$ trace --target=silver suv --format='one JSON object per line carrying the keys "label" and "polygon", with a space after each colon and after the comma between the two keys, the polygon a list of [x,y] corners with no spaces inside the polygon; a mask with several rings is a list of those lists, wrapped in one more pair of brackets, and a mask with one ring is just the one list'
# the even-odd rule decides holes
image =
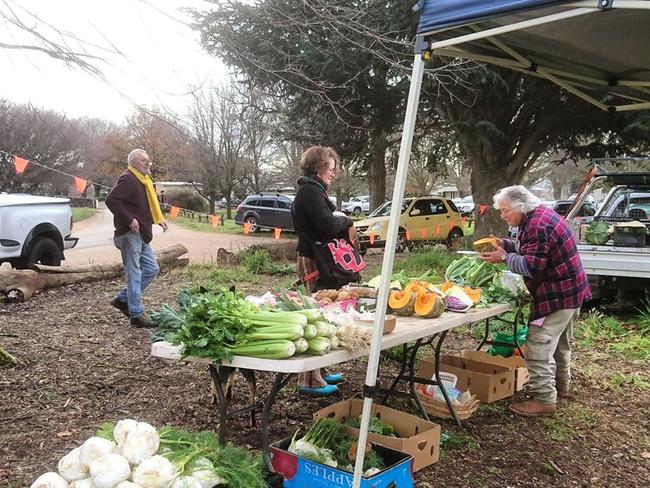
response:
{"label": "silver suv", "polygon": [[294,195],[274,194],[249,195],[237,208],[237,212],[235,218],[235,222],[240,225],[249,224],[251,232],[255,232],[261,228],[266,228],[270,229],[279,228],[285,230],[294,231],[291,211]]}

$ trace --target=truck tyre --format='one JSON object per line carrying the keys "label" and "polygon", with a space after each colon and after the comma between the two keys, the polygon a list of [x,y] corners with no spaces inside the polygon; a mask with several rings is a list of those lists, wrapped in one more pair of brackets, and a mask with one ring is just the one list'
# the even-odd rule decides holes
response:
{"label": "truck tyre", "polygon": [[362,210],[360,207],[355,207],[352,213],[353,213],[353,215],[357,216],[361,214]]}
{"label": "truck tyre", "polygon": [[61,266],[61,252],[57,244],[51,238],[39,238],[32,248],[28,256],[24,261],[26,265],[39,263],[40,264],[52,266]]}

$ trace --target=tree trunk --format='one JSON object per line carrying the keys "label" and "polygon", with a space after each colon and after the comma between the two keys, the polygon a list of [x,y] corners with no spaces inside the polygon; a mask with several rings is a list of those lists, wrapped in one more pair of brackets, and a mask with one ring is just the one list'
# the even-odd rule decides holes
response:
{"label": "tree trunk", "polygon": [[[32,265],[30,270],[10,271],[0,273],[0,292],[7,295],[7,300],[21,302],[29,300],[36,290],[57,287],[77,283],[97,281],[117,277],[123,273],[123,265],[119,263],[108,265],[83,265],[75,266],[71,265],[58,267],[41,265]],[[156,258],[161,269],[165,269],[187,264],[187,260],[178,258],[187,253],[187,249],[179,243],[159,250],[155,252]]]}
{"label": "tree trunk", "polygon": [[386,143],[383,133],[380,133],[374,137],[374,144],[371,153],[371,159],[369,163],[369,178],[370,212],[384,203],[386,196],[386,170],[385,163]]}
{"label": "tree trunk", "polygon": [[[493,196],[499,189],[513,184],[505,179],[506,177],[497,165],[492,165],[478,158],[471,158],[470,163],[472,168],[471,179],[470,177],[473,198],[475,206],[474,212],[476,220],[473,239],[478,239],[493,234],[497,236],[505,236],[507,231],[507,226],[501,218],[499,213],[493,206]],[[484,211],[481,216],[481,208],[483,205]]]}

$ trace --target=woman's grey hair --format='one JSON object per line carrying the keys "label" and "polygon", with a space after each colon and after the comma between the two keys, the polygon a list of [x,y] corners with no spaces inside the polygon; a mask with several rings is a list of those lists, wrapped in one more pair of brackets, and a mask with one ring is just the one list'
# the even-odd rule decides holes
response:
{"label": "woman's grey hair", "polygon": [[499,209],[499,204],[504,201],[509,201],[512,210],[526,214],[538,207],[541,203],[541,200],[522,185],[514,185],[503,188],[496,193],[493,197],[494,204],[494,208]]}
{"label": "woman's grey hair", "polygon": [[134,161],[135,158],[142,154],[146,154],[145,150],[140,148],[136,148],[131,151],[128,155],[127,159],[127,163],[130,164]]}

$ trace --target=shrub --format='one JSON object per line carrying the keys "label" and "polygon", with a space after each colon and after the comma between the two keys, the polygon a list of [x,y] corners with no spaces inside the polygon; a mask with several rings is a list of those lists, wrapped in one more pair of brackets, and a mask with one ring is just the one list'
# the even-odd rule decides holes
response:
{"label": "shrub", "polygon": [[169,204],[178,207],[199,212],[208,212],[209,203],[200,195],[196,191],[189,189],[181,189],[179,190],[170,190],[165,192],[168,198]]}

